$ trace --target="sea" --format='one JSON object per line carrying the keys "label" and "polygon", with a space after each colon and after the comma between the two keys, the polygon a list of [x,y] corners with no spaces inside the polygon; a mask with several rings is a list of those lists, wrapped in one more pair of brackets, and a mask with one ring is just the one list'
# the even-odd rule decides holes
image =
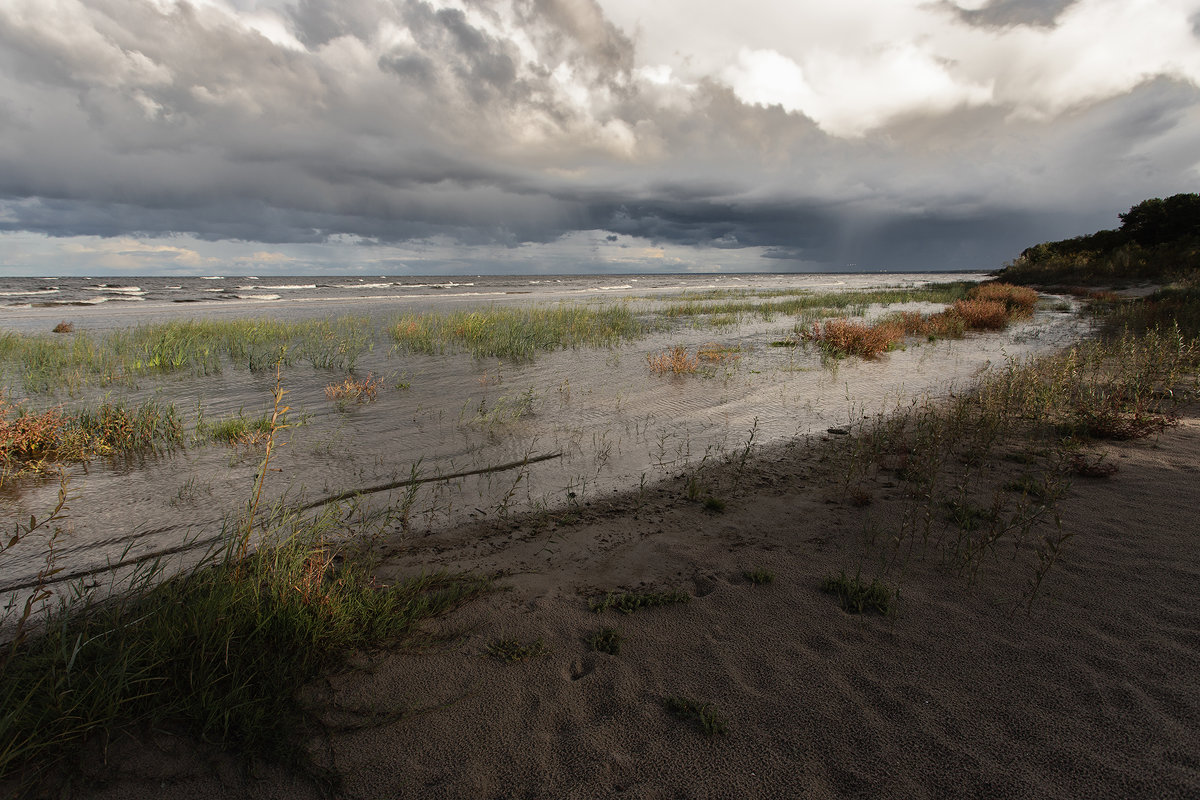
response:
{"label": "sea", "polygon": [[575,300],[625,296],[654,297],[678,293],[717,290],[811,289],[818,292],[890,286],[912,286],[939,280],[977,280],[985,277],[979,272],[956,273],[856,273],[834,274],[788,273],[735,274],[547,275],[404,276],[347,277],[343,276],[211,276],[47,277],[0,277],[0,326],[23,331],[35,330],[47,320],[59,317],[100,328],[173,317],[230,315],[306,317],[327,316],[333,308],[339,313],[396,312],[493,304]]}

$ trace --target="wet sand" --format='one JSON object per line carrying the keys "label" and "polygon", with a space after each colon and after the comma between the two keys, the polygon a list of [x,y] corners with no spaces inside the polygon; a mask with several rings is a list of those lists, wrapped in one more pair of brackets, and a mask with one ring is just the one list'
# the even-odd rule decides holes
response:
{"label": "wet sand", "polygon": [[[972,584],[945,566],[934,548],[912,552],[887,579],[901,587],[896,614],[849,615],[818,587],[830,572],[876,573],[887,537],[868,543],[866,533],[885,527],[904,510],[894,481],[881,469],[857,503],[845,503],[835,488],[832,442],[794,440],[761,451],[742,467],[728,463],[706,474],[706,486],[728,503],[722,514],[687,499],[686,478],[668,480],[640,492],[582,504],[570,515],[536,513],[441,531],[397,542],[386,557],[385,577],[449,567],[499,573],[502,590],[440,621],[440,629],[465,633],[423,651],[356,654],[346,670],[303,690],[321,724],[301,736],[309,755],[338,778],[329,794],[348,798],[607,797],[1200,797],[1200,524],[1200,412],[1194,407],[1160,437],[1101,447],[1120,470],[1108,479],[1077,477],[1058,506],[1064,531],[1074,534],[1030,605],[1029,552],[998,550]],[[323,790],[298,775],[266,764],[243,770],[238,761],[166,731],[134,739],[120,735],[72,781],[67,796],[102,798],[319,797]],[[681,588],[694,596],[690,603],[621,614],[589,612],[588,599],[605,590]],[[665,711],[664,698],[679,695],[712,703],[725,719],[729,734],[710,738]],[[547,653],[512,664],[486,656],[487,645],[499,638],[543,642]],[[618,655],[592,652],[583,640],[603,625],[625,636]],[[774,583],[754,586],[742,573],[759,568],[775,573]],[[1001,484],[1022,469],[1008,461],[992,479]]]}

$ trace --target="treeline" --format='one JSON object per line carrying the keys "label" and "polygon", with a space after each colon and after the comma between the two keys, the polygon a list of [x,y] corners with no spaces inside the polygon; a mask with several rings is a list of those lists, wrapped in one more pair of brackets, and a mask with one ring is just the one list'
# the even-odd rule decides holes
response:
{"label": "treeline", "polygon": [[1059,241],[1041,243],[1025,249],[1018,258],[999,272],[999,277],[1007,282],[1047,284],[1053,283],[1094,284],[1136,280],[1171,279],[1200,268],[1200,194],[1189,193],[1145,200],[1119,216],[1121,227]]}

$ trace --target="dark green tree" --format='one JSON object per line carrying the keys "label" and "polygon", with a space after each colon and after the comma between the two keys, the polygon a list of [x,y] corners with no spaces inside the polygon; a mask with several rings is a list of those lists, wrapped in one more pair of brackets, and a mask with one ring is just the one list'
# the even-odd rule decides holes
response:
{"label": "dark green tree", "polygon": [[1140,245],[1150,246],[1172,242],[1191,237],[1200,237],[1200,193],[1175,194],[1165,199],[1155,198],[1144,201],[1132,207],[1129,212],[1118,215],[1122,221],[1121,232]]}

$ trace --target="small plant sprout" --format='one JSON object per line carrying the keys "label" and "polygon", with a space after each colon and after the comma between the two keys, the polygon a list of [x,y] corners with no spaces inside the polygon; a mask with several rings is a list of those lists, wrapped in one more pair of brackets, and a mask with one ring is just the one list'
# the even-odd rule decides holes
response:
{"label": "small plant sprout", "polygon": [[742,576],[750,583],[757,586],[767,585],[774,582],[776,578],[775,573],[769,570],[760,568],[756,569],[743,571]]}
{"label": "small plant sprout", "polygon": [[681,696],[671,696],[664,699],[664,704],[668,712],[679,719],[693,724],[703,733],[708,736],[725,736],[728,732],[727,724],[723,716],[713,704]]}
{"label": "small plant sprout", "polygon": [[337,404],[342,410],[352,404],[366,404],[374,401],[383,383],[381,379],[375,378],[371,373],[364,378],[358,379],[347,377],[342,383],[326,385],[325,390],[326,397]]}
{"label": "small plant sprout", "polygon": [[822,591],[836,596],[844,609],[849,612],[859,614],[870,611],[886,615],[891,608],[891,603],[897,592],[874,578],[869,584],[863,581],[858,573],[852,579],[843,571],[838,576],[830,575],[824,580],[821,586]]}
{"label": "small plant sprout", "polygon": [[543,640],[539,638],[531,642],[525,642],[512,638],[500,638],[494,640],[487,645],[485,649],[486,654],[500,661],[511,663],[517,662],[544,655],[549,652]]}
{"label": "small plant sprout", "polygon": [[606,653],[610,655],[618,655],[623,637],[616,629],[609,627],[603,627],[587,637],[586,642],[591,650]]}
{"label": "small plant sprout", "polygon": [[692,597],[681,589],[661,592],[643,593],[628,592],[624,593],[608,593],[602,597],[591,601],[590,606],[591,610],[596,613],[601,613],[608,610],[614,610],[626,615],[631,614],[640,609],[688,603]]}

